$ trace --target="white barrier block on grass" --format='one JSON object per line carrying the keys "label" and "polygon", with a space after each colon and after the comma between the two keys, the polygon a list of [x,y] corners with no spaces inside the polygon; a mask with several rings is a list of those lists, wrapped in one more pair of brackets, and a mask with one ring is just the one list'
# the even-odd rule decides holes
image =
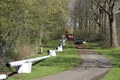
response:
{"label": "white barrier block on grass", "polygon": [[0,80],[6,79],[7,77],[7,75],[5,74],[1,74],[0,76]]}
{"label": "white barrier block on grass", "polygon": [[63,51],[63,48],[61,47],[57,47],[58,52],[59,51]]}
{"label": "white barrier block on grass", "polygon": [[32,66],[32,62],[27,62],[29,63],[25,63],[20,66],[18,70],[18,73],[30,73],[31,71]]}
{"label": "white barrier block on grass", "polygon": [[56,50],[49,50],[49,55],[52,56],[56,56]]}

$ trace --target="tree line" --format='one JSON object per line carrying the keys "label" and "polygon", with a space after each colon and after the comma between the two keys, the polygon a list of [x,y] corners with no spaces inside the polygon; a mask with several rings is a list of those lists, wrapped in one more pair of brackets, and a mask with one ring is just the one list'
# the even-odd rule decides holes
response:
{"label": "tree line", "polygon": [[118,34],[119,24],[120,17],[118,16],[120,12],[120,1],[118,0],[76,0],[75,3],[74,8],[71,12],[71,16],[74,29],[74,33],[79,37],[81,37],[88,41],[99,42],[100,42],[100,44],[106,47],[110,47],[115,48],[119,47],[118,38],[119,34],[118,36],[117,32]]}

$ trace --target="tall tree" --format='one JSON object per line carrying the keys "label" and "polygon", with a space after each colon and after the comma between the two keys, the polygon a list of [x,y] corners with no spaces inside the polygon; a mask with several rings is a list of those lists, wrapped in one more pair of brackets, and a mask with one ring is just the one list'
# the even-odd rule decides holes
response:
{"label": "tall tree", "polygon": [[103,5],[100,5],[98,1],[94,1],[92,0],[99,8],[100,9],[102,10],[108,15],[109,23],[106,24],[109,24],[110,32],[110,47],[116,48],[119,47],[118,41],[117,38],[116,25],[116,19],[115,16],[116,18],[115,13],[114,11],[117,0],[104,0],[101,2],[105,2],[105,3],[107,7],[106,9]]}

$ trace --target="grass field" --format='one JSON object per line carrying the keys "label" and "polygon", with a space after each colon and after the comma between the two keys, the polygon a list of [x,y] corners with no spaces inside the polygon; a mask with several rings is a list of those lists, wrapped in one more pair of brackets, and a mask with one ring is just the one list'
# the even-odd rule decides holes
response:
{"label": "grass field", "polygon": [[111,49],[113,48],[109,49],[103,49],[99,47],[100,46],[94,43],[92,45],[91,43],[86,45],[90,48],[94,48],[93,49],[100,54],[104,55],[106,57],[112,61],[113,65],[113,66],[110,71],[109,71],[107,75],[105,75],[105,77],[101,80],[120,80],[120,48],[116,49]]}
{"label": "grass field", "polygon": [[[80,63],[80,58],[78,52],[76,48],[73,47],[75,46],[70,43],[66,43],[66,47],[65,47],[63,52],[61,52],[57,53],[57,56],[56,57],[52,57],[43,61],[40,62],[32,67],[32,72],[28,74],[17,74],[8,78],[7,80],[34,80],[32,79],[43,77],[48,75],[53,74],[66,70],[70,69],[76,66]],[[58,46],[58,42],[54,42],[52,45],[52,43],[48,43],[48,47],[46,48],[44,48],[44,53],[46,56],[47,52],[45,52],[49,49],[54,49]],[[40,56],[41,56],[41,54],[40,54],[35,57]]]}

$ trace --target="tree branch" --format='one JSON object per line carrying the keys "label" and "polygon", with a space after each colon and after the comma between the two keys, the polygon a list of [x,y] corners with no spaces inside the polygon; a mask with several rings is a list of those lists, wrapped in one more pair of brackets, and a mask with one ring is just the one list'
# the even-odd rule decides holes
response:
{"label": "tree branch", "polygon": [[109,11],[107,11],[104,7],[100,5],[101,4],[96,1],[91,0],[94,4],[104,11],[106,13],[109,15],[110,15]]}

